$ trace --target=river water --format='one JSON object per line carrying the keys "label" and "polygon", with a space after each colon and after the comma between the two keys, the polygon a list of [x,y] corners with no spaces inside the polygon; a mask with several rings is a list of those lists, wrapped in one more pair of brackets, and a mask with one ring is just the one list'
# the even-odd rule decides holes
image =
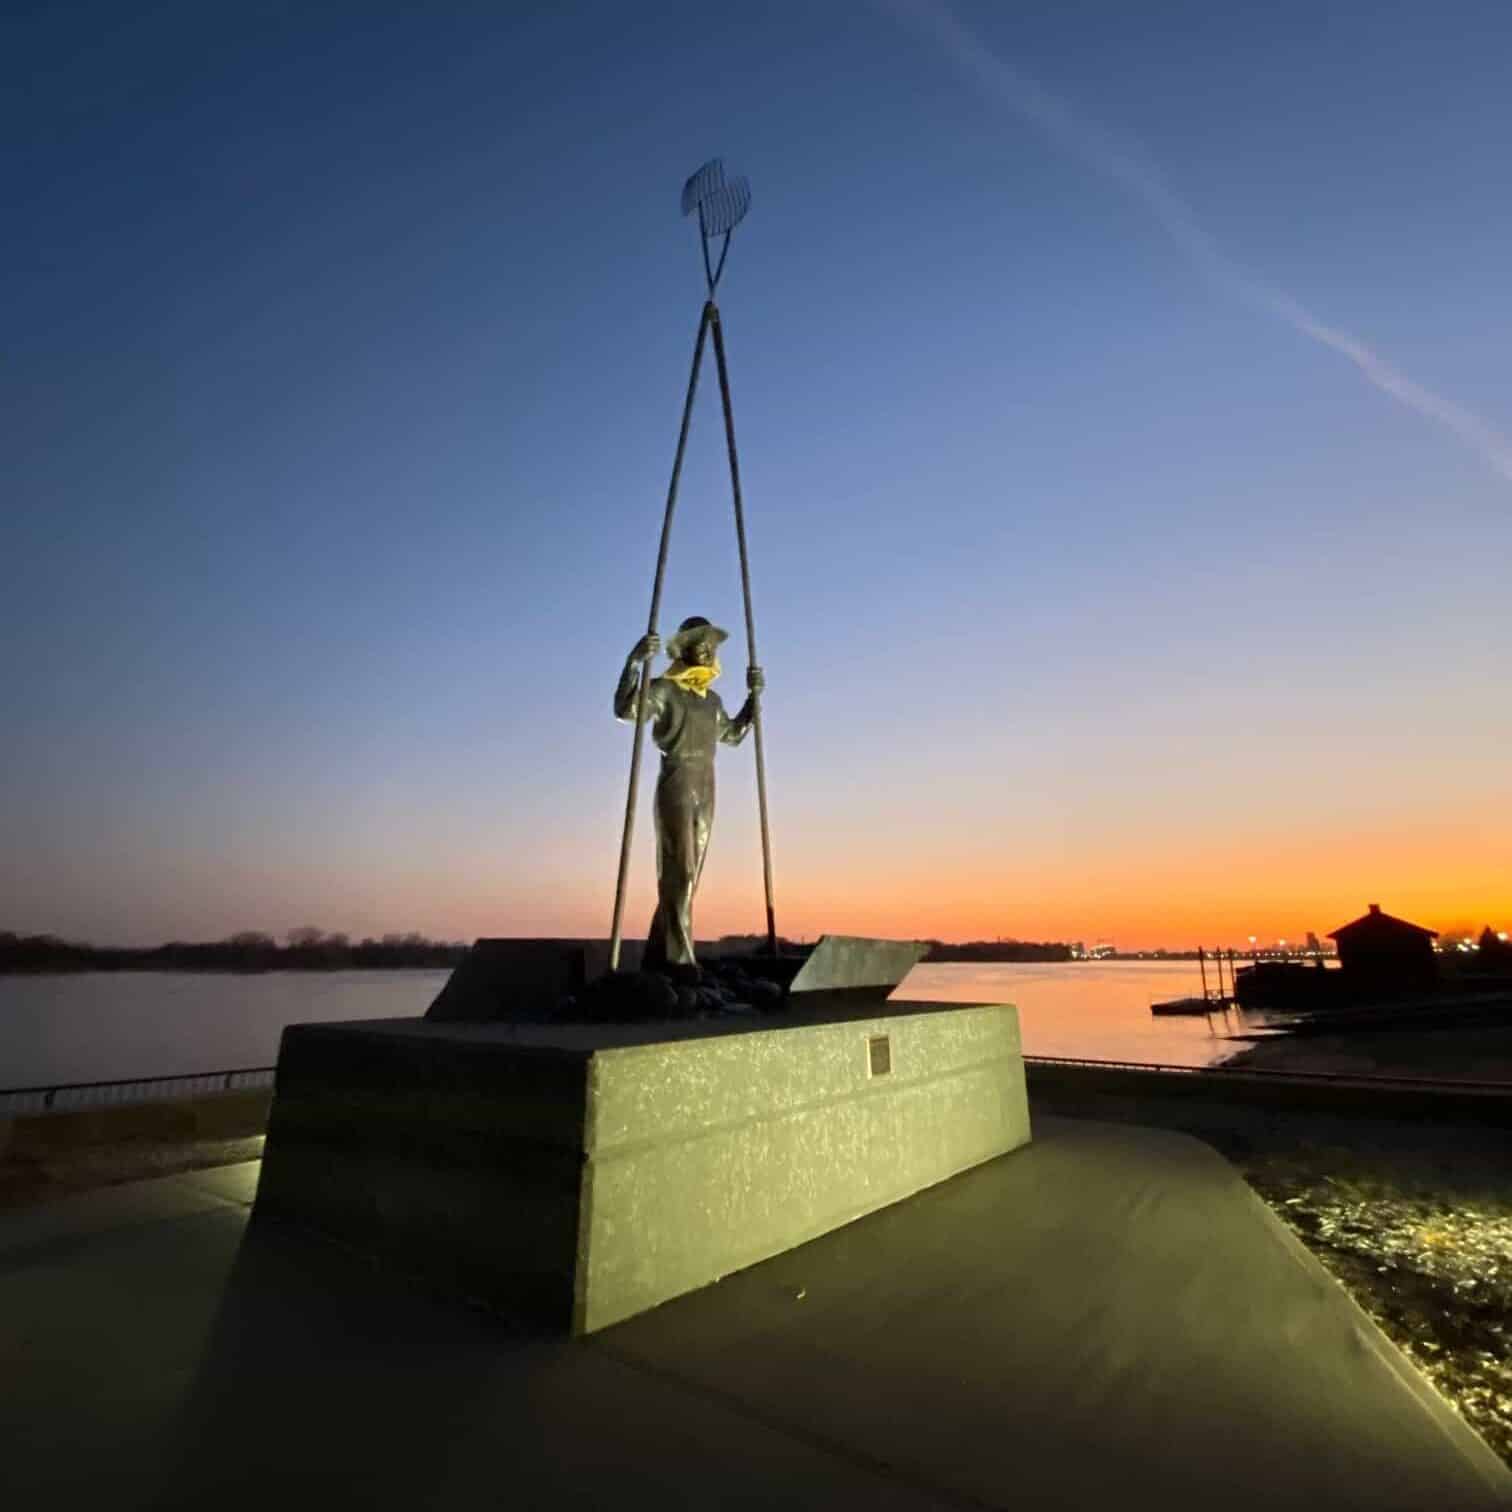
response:
{"label": "river water", "polygon": [[915,968],[895,996],[929,1001],[1010,1002],[1018,1005],[1024,1053],[1035,1056],[1114,1060],[1197,1067],[1214,1064],[1247,1047],[1225,1036],[1261,1028],[1257,1021],[1231,1011],[1204,1017],[1154,1017],[1149,1010],[1153,1001],[1201,995],[1197,962],[1100,961],[1071,963],[922,965]]}
{"label": "river water", "polygon": [[[421,1015],[448,977],[445,969],[270,973],[255,975],[120,972],[0,978],[0,1088],[153,1077],[268,1066],[276,1062],[279,1036],[287,1023]],[[1205,1019],[1151,1017],[1150,1002],[1198,992],[1196,963],[1123,961],[1043,964],[947,964],[918,966],[894,996],[911,1000],[1015,1003],[1019,1008],[1025,1050],[1028,1054],[1200,1066],[1214,1063],[1244,1047],[1222,1037],[1243,1027],[1233,1014]]]}

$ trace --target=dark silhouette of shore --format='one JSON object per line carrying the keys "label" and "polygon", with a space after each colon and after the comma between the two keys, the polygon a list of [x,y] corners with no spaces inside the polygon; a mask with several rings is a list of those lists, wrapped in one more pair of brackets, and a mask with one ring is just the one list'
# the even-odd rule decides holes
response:
{"label": "dark silhouette of shore", "polygon": [[[468,950],[467,942],[434,941],[415,933],[352,942],[346,935],[305,928],[291,931],[283,945],[267,933],[245,931],[216,942],[172,942],[154,947],[103,947],[47,935],[24,936],[0,930],[0,975],[106,971],[266,972],[271,971],[455,967]],[[1009,941],[929,942],[928,962],[1060,962],[1075,958],[1069,943]],[[731,936],[718,942],[716,954],[737,953],[744,938]],[[750,941],[765,946],[765,937],[750,936]]]}
{"label": "dark silhouette of shore", "polygon": [[362,969],[455,967],[469,948],[465,943],[434,941],[415,933],[351,942],[347,936],[308,928],[292,931],[282,947],[270,934],[245,931],[221,941],[197,943],[175,942],[148,948],[101,947],[45,935],[23,936],[0,930],[0,974],[30,974],[111,971],[265,972],[298,970],[327,971]]}
{"label": "dark silhouette of shore", "polygon": [[1004,940],[949,943],[931,939],[929,952],[924,958],[924,963],[973,962],[991,963],[1071,961],[1075,956],[1069,943]]}

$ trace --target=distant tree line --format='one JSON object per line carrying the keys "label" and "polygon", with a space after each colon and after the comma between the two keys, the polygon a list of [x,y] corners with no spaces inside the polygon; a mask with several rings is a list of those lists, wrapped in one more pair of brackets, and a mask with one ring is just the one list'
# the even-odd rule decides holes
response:
{"label": "distant tree line", "polygon": [[953,962],[1052,962],[1073,960],[1073,952],[1070,943],[1008,940],[974,941],[955,944],[929,940],[930,949],[924,960],[928,963]]}
{"label": "distant tree line", "polygon": [[467,951],[467,943],[434,941],[418,933],[394,933],[353,943],[347,935],[306,926],[289,931],[282,947],[271,934],[245,930],[218,942],[189,943],[175,942],[148,948],[100,947],[47,935],[24,936],[0,930],[0,973],[48,973],[78,971],[145,970],[220,971],[247,972],[455,966]]}
{"label": "distant tree line", "polygon": [[[955,945],[930,939],[928,952],[924,958],[926,962],[1066,961],[1075,958],[1071,944],[1051,942],[1029,942],[1013,940],[976,941]],[[766,935],[724,935],[716,942],[712,953],[716,955],[735,955],[765,953],[769,947]],[[805,954],[813,948],[811,944],[805,944],[778,937],[778,953],[788,955]]]}

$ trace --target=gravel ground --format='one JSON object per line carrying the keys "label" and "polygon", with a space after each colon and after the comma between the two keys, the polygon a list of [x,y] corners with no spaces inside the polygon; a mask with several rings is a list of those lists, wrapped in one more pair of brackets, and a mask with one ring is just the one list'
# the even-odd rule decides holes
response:
{"label": "gravel ground", "polygon": [[[1472,1130],[1449,1136],[1426,1130],[1380,1150],[1304,1136],[1288,1140],[1273,1128],[1250,1139],[1214,1139],[1268,1203],[1465,1419],[1512,1466],[1512,1169],[1503,1146],[1479,1154]],[[1280,1070],[1512,1081],[1512,1026],[1486,1025],[1453,1029],[1321,1035],[1265,1041],[1237,1055],[1231,1063]]]}
{"label": "gravel ground", "polygon": [[1238,1051],[1227,1064],[1266,1070],[1361,1075],[1424,1076],[1447,1081],[1470,1080],[1512,1082],[1512,1025],[1480,1025],[1436,1030],[1421,1029],[1283,1036],[1264,1040]]}
{"label": "gravel ground", "polygon": [[1227,1150],[1248,1181],[1463,1417],[1512,1467],[1512,1174],[1492,1159],[1458,1153],[1404,1157],[1401,1151],[1377,1154],[1325,1145],[1301,1145],[1285,1150]]}

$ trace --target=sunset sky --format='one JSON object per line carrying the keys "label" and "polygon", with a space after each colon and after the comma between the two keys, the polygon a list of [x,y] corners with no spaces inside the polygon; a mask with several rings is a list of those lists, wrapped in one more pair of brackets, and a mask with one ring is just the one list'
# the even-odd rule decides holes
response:
{"label": "sunset sky", "polygon": [[[799,4],[79,5],[12,6],[3,25],[5,506],[0,512],[0,928],[134,944],[312,925],[362,935],[607,934],[631,739],[609,706],[624,655],[645,627],[660,519],[703,284],[695,232],[677,213],[682,179],[716,153],[754,185],[721,292],[742,457],[761,658],[780,930],[1197,945],[1329,931],[1373,902],[1433,927],[1512,926],[1512,202],[1507,194],[1512,10],[1504,1],[1359,5],[838,0]],[[738,706],[747,651],[713,372],[701,392],[670,560],[662,629],[696,612],[731,628],[721,693]],[[720,814],[696,914],[701,937],[763,927],[751,746],[721,756]],[[653,895],[649,784],[643,794],[628,925],[643,932]]]}

